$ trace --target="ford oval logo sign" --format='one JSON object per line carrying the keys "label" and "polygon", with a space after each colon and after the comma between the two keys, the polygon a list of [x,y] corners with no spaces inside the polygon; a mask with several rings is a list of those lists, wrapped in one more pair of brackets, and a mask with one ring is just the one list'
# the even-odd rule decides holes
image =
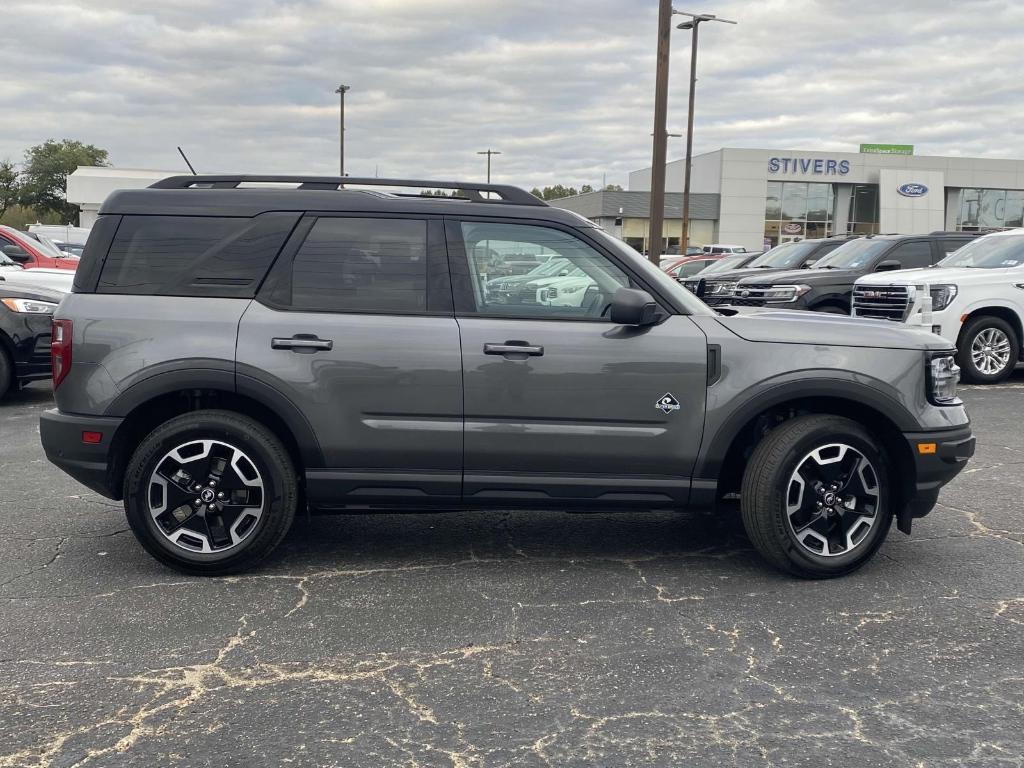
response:
{"label": "ford oval logo sign", "polygon": [[922,184],[916,183],[907,183],[898,187],[899,194],[908,197],[920,197],[926,195],[928,191],[928,187]]}

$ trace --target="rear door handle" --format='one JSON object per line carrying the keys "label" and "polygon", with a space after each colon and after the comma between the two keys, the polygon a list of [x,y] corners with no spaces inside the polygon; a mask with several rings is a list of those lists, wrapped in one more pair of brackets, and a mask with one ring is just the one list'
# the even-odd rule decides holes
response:
{"label": "rear door handle", "polygon": [[272,338],[271,343],[272,349],[280,350],[307,351],[332,350],[334,341],[321,339],[313,335],[296,335],[290,338]]}
{"label": "rear door handle", "polygon": [[491,355],[497,355],[518,354],[532,356],[541,356],[545,353],[543,346],[535,346],[523,341],[507,341],[504,343],[484,343],[484,354]]}

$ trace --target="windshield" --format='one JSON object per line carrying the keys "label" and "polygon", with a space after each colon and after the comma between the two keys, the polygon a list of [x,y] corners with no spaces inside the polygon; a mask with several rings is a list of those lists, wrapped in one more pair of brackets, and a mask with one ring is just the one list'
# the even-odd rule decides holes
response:
{"label": "windshield", "polygon": [[992,269],[999,268],[1012,268],[1024,265],[1024,235],[983,237],[965,245],[938,263],[936,267],[958,267]]}
{"label": "windshield", "polygon": [[812,269],[857,269],[865,267],[870,264],[877,255],[892,245],[892,240],[869,239],[865,238],[849,241],[813,265]]}
{"label": "windshield", "polygon": [[750,268],[761,268],[788,269],[800,266],[818,245],[817,241],[809,241],[793,242],[781,244],[771,249],[750,263]]}
{"label": "windshield", "polygon": [[554,275],[570,266],[569,259],[558,257],[556,258],[551,258],[546,262],[537,266],[525,275],[528,277],[542,277]]}
{"label": "windshield", "polygon": [[24,233],[28,237],[36,241],[37,249],[46,255],[51,258],[65,258],[68,256],[63,252],[46,236],[33,233]]}
{"label": "windshield", "polygon": [[701,271],[701,276],[713,273],[723,272],[734,268],[742,264],[747,257],[748,259],[748,254],[738,254],[725,257],[711,264]]}

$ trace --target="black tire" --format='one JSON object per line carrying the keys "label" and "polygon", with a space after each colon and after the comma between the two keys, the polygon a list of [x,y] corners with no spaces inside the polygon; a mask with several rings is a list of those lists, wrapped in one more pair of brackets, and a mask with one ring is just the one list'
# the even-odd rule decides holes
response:
{"label": "black tire", "polygon": [[[238,413],[219,410],[202,410],[178,416],[161,425],[144,439],[130,458],[124,483],[124,504],[129,525],[142,546],[159,561],[183,573],[210,576],[229,574],[250,568],[270,554],[285,536],[294,519],[299,493],[298,479],[292,460],[278,438],[259,422]],[[215,440],[243,453],[258,473],[262,487],[260,491],[261,517],[243,534],[240,542],[222,551],[205,552],[189,551],[166,536],[150,512],[150,497],[153,474],[172,450],[196,440]],[[209,541],[214,537],[208,528]]]}
{"label": "black tire", "polygon": [[[874,439],[864,428],[849,419],[827,415],[808,415],[785,422],[767,435],[755,448],[744,474],[741,493],[741,510],[744,527],[751,542],[764,559],[781,570],[805,578],[829,578],[851,573],[871,558],[887,535],[893,516],[886,458]],[[813,552],[800,542],[786,510],[786,503],[794,472],[811,452],[833,443],[840,443],[853,448],[870,462],[876,484],[877,503],[870,528],[847,552],[827,556]]]}
{"label": "black tire", "polygon": [[[1020,342],[1014,328],[1007,322],[1001,318],[993,316],[980,316],[969,320],[962,330],[958,344],[957,362],[961,369],[963,379],[967,382],[977,384],[994,384],[1007,379],[1013,372],[1020,356]],[[972,348],[979,335],[991,329],[1003,333],[1009,341],[1009,359],[1005,367],[995,373],[987,373],[980,370],[973,360]]]}
{"label": "black tire", "polygon": [[12,388],[14,383],[14,370],[13,365],[6,351],[4,350],[2,345],[0,345],[0,400],[2,400]]}

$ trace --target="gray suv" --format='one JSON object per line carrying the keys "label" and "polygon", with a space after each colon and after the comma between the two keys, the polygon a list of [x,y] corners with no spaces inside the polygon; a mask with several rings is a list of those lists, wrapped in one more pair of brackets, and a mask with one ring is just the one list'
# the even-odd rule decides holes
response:
{"label": "gray suv", "polygon": [[[830,577],[850,572],[873,556],[895,518],[902,532],[934,506],[940,488],[960,471],[975,449],[968,417],[956,393],[958,374],[950,344],[935,335],[878,322],[778,311],[716,312],[621,242],[574,213],[549,206],[520,189],[500,185],[319,177],[194,176],[169,178],[147,189],[118,191],[107,199],[89,238],[73,288],[54,315],[52,350],[56,407],[41,416],[41,439],[49,459],[95,492],[124,502],[129,524],[143,546],[161,562],[191,574],[223,574],[249,567],[274,550],[298,512],[545,508],[593,510],[710,508],[738,494],[744,526],[765,560],[800,577]],[[489,271],[526,257],[566,259],[579,269],[512,303],[494,293]],[[376,191],[379,186],[450,191],[449,195]]]}

